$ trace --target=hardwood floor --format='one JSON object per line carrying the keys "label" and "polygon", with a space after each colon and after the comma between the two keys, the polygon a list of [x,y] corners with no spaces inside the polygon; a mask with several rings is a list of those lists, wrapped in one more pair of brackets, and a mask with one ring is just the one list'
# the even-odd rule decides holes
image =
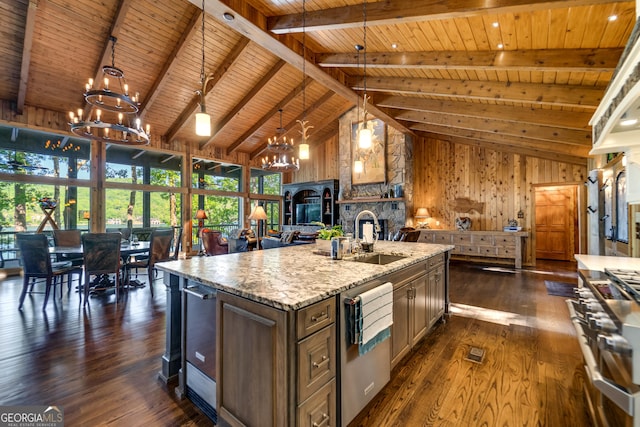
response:
{"label": "hardwood floor", "polygon": [[[587,426],[591,425],[582,394],[583,379],[581,354],[563,297],[548,295],[543,281],[550,280],[577,283],[576,267],[574,263],[548,262],[539,264],[536,270],[523,270],[515,274],[509,269],[498,268],[486,270],[479,265],[456,263],[451,265],[451,287],[452,315],[446,323],[440,325],[392,372],[392,380],[350,426],[362,426]],[[472,347],[485,350],[484,360],[478,364],[465,359]]]}
{"label": "hardwood floor", "polygon": [[[543,280],[576,281],[575,263],[539,264],[537,270],[513,273],[501,268],[486,270],[477,265],[451,264],[452,315],[447,322],[438,326],[393,373],[393,379],[351,425],[356,426],[505,426],[528,425],[555,426],[589,426],[581,392],[581,357],[563,298],[547,294]],[[155,297],[151,298],[148,287],[129,290],[116,305],[113,295],[93,298],[87,308],[81,308],[77,292],[51,299],[45,313],[41,309],[43,295],[28,296],[22,313],[16,309],[21,285],[20,278],[9,278],[0,283],[0,359],[4,386],[0,390],[0,405],[58,405],[63,407],[67,426],[109,425],[118,426],[148,425],[159,426],[193,425],[204,426],[213,424],[187,400],[179,401],[174,395],[173,386],[165,387],[157,379],[164,342],[165,293],[161,278],[155,282]],[[463,359],[472,346],[486,351],[482,364]]]}
{"label": "hardwood floor", "polygon": [[22,312],[17,309],[21,278],[11,278],[0,283],[0,362],[2,366],[2,385],[0,392],[0,405],[57,405],[63,407],[66,426],[98,426],[102,425],[123,426],[206,426],[214,424],[187,400],[179,401],[174,395],[173,386],[165,387],[157,379],[165,338],[165,293],[161,278],[154,282],[155,297],[151,298],[148,286],[123,292],[124,297],[116,304],[114,295],[91,298],[88,306],[84,308],[79,305],[79,295],[73,291],[69,296],[65,290],[63,298],[50,298],[46,311],[42,311],[43,295],[27,296]]}

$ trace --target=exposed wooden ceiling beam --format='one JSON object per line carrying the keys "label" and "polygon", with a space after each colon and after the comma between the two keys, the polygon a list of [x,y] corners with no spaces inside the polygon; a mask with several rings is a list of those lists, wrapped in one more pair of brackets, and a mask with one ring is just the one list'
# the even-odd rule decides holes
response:
{"label": "exposed wooden ceiling beam", "polygon": [[523,137],[491,133],[429,124],[415,124],[411,126],[413,130],[417,131],[428,132],[437,135],[443,135],[466,138],[482,141],[486,141],[510,146],[521,149],[537,150],[544,152],[557,153],[586,159],[589,155],[590,147],[571,145],[560,142],[547,142]]}
{"label": "exposed wooden ceiling beam", "polygon": [[[111,37],[117,38],[126,18],[127,13],[133,2],[133,0],[121,0],[119,5],[104,47],[102,56],[98,62],[93,82],[101,82],[103,75],[103,66],[112,64],[111,58],[112,52],[112,44]],[[84,101],[83,98],[82,103],[84,106],[83,117],[88,118],[90,117],[90,113],[93,107],[92,105]]]}
{"label": "exposed wooden ceiling beam", "polygon": [[[560,85],[537,83],[524,83],[460,80],[431,79],[394,77],[367,77],[367,91],[437,96],[463,99],[468,98],[491,101],[505,101],[541,105],[550,105],[570,107],[580,107],[594,112],[605,92],[605,87],[589,87],[573,85]],[[364,86],[363,77],[357,77],[349,80],[349,84],[353,89],[362,90]]]}
{"label": "exposed wooden ceiling beam", "polygon": [[546,159],[571,164],[585,166],[587,162],[586,158],[579,156],[537,149],[538,148],[525,148],[488,140],[483,140],[465,137],[447,136],[437,134],[421,133],[419,135],[428,138],[432,138],[453,143],[460,144],[470,145],[497,151]]}
{"label": "exposed wooden ceiling beam", "polygon": [[[366,54],[366,65],[371,68],[398,69],[433,69],[496,70],[592,72],[613,72],[622,53],[622,48],[612,48],[608,49],[565,49],[490,51],[448,51],[426,52],[372,52]],[[316,55],[316,63],[322,67],[356,67],[359,61],[357,53],[329,53]]]}
{"label": "exposed wooden ceiling beam", "polygon": [[[495,0],[489,2],[482,0],[433,1],[428,2],[416,0],[388,0],[367,3],[367,24],[372,26],[377,25],[389,25],[398,23],[448,19],[491,14],[514,13],[526,11],[571,7],[607,3],[613,3],[613,0]],[[304,27],[306,31],[321,31],[360,27],[363,21],[363,5],[354,5],[335,8],[306,12]],[[303,18],[301,13],[271,17],[268,21],[268,29],[275,34],[301,32],[303,28]]]}
{"label": "exposed wooden ceiling beam", "polygon": [[164,90],[169,81],[169,77],[182,60],[189,45],[195,39],[198,29],[197,25],[203,14],[196,9],[192,8],[194,12],[188,24],[174,48],[154,82],[140,109],[139,117],[143,120],[148,111],[149,107]]}
{"label": "exposed wooden ceiling beam", "polygon": [[[214,72],[208,75],[209,78],[205,93],[209,93],[233,64],[240,57],[242,52],[246,49],[250,41],[249,39],[242,37],[232,49],[225,59],[217,68]],[[199,105],[200,97],[194,90],[194,95],[191,100],[183,110],[165,134],[165,139],[168,143],[173,140],[178,132],[182,129],[188,120],[193,117]]]}
{"label": "exposed wooden ceiling beam", "polygon": [[26,95],[31,58],[31,54],[35,24],[35,18],[38,5],[36,0],[29,0],[25,24],[24,35],[20,73],[20,77],[16,107],[17,113],[21,115],[23,111]]}
{"label": "exposed wooden ceiling beam", "polygon": [[426,112],[484,118],[488,119],[499,118],[503,120],[526,123],[580,130],[589,130],[591,126],[587,125],[593,114],[584,112],[563,111],[535,108],[527,108],[479,103],[471,104],[464,102],[440,100],[400,96],[387,96],[389,97],[375,99],[378,107]]}
{"label": "exposed wooden ceiling beam", "polygon": [[[267,31],[266,23],[267,18],[253,7],[243,0],[208,0],[205,5],[206,11],[226,25],[247,37],[273,54],[289,63],[297,69],[303,71],[303,61],[307,61],[304,66],[306,74],[325,87],[348,100],[354,104],[358,101],[359,95],[348,87],[336,77],[325,72],[311,61],[305,59],[297,52],[302,52],[301,45],[298,41],[289,36],[283,36],[275,37]],[[368,112],[401,132],[411,134],[410,130],[383,111],[372,105]],[[199,0],[188,0],[193,4],[200,7]],[[233,16],[231,20],[222,17],[226,14]],[[307,49],[309,55],[313,54]]]}
{"label": "exposed wooden ceiling beam", "polygon": [[[335,95],[332,91],[328,91],[312,105],[308,109],[301,113],[287,124],[284,127],[284,131],[282,136],[286,136],[295,129],[299,129],[297,121],[302,119],[306,115],[308,111],[312,111],[328,101],[331,97]],[[262,154],[267,147],[266,141],[251,153],[251,158],[254,158]]]}
{"label": "exposed wooden ceiling beam", "polygon": [[539,140],[553,142],[562,142],[566,144],[578,145],[591,147],[592,143],[592,135],[590,131],[584,130],[565,129],[534,124],[518,123],[493,118],[491,119],[440,114],[429,112],[407,111],[403,111],[396,116],[396,119],[413,122],[431,124],[456,128],[506,135],[527,137],[533,140]]}
{"label": "exposed wooden ceiling beam", "polygon": [[218,133],[243,109],[271,80],[283,68],[286,63],[282,60],[279,60],[243,98],[235,106],[227,115],[212,126],[213,131],[211,137],[206,141],[200,145],[200,149],[203,149],[210,145]]}
{"label": "exposed wooden ceiling beam", "polygon": [[279,102],[275,104],[273,108],[265,114],[246,132],[229,146],[227,147],[226,154],[231,155],[235,150],[258,130],[274,115],[282,108],[294,99],[297,95],[301,93],[304,86],[308,85],[312,82],[312,78],[307,78],[304,82],[299,85]]}

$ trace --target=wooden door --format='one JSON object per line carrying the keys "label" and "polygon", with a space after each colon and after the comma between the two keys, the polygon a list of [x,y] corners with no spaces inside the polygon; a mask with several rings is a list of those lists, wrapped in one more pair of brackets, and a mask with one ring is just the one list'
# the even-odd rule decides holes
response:
{"label": "wooden door", "polygon": [[575,223],[576,197],[576,186],[563,187],[544,187],[536,188],[535,195],[535,208],[536,258],[572,261],[575,250],[575,235],[576,227]]}

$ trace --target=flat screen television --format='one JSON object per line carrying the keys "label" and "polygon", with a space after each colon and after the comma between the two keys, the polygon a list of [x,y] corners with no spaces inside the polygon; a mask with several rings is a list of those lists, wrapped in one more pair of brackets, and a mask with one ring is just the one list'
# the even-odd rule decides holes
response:
{"label": "flat screen television", "polygon": [[296,204],[296,224],[307,224],[316,221],[321,222],[321,205],[318,203],[311,203],[307,204]]}

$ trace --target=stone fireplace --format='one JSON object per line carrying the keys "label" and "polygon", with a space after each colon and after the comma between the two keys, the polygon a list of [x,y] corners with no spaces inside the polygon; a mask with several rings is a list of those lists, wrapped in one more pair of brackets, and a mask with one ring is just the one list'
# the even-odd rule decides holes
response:
{"label": "stone fireplace", "polygon": [[[394,234],[403,226],[413,226],[413,163],[412,159],[413,143],[411,136],[405,135],[392,127],[386,126],[386,145],[385,149],[386,171],[384,182],[367,184],[352,185],[352,169],[354,161],[352,154],[352,124],[356,118],[356,111],[354,108],[340,119],[339,138],[339,158],[340,170],[339,183],[340,187],[338,199],[340,214],[340,219],[345,232],[353,233],[355,217],[361,210],[370,210],[381,220],[385,220],[386,224],[385,238]],[[397,187],[402,188],[401,197],[396,197]]]}

